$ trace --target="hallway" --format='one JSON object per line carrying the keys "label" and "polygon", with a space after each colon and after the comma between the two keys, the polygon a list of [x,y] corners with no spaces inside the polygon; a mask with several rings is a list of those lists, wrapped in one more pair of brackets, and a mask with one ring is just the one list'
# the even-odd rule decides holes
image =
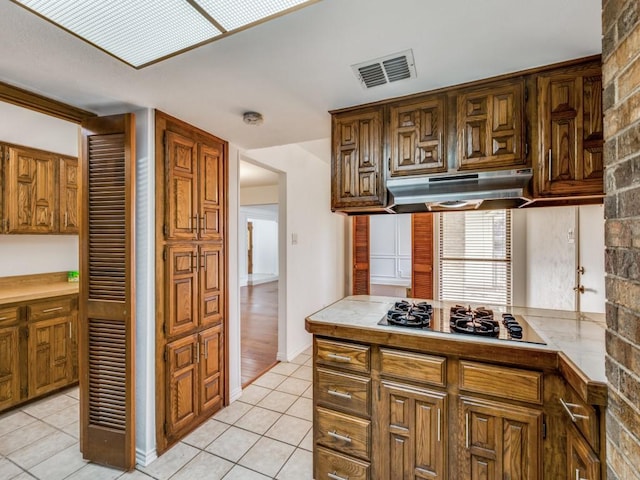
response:
{"label": "hallway", "polygon": [[241,287],[241,362],[242,386],[245,387],[270,368],[275,365],[276,361],[278,345],[278,280],[266,283]]}

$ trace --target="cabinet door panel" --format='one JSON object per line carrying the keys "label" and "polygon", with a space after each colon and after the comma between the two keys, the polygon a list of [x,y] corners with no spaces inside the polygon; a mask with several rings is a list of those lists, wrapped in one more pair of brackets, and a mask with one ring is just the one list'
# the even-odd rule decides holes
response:
{"label": "cabinet door panel", "polygon": [[538,81],[538,109],[540,144],[536,183],[537,193],[542,196],[593,195],[603,195],[603,118],[601,69],[599,65],[585,66],[539,76]]}
{"label": "cabinet door panel", "polygon": [[200,334],[201,355],[200,362],[200,410],[202,413],[207,412],[211,412],[222,407],[223,389],[223,362],[224,340],[222,327],[218,326],[206,330]]}
{"label": "cabinet door panel", "polygon": [[196,239],[199,219],[197,209],[197,187],[198,165],[197,146],[195,141],[172,132],[166,132],[166,157],[168,176],[166,207],[167,212],[166,219],[167,226],[166,231],[166,238],[174,240],[189,240]]}
{"label": "cabinet door panel", "polygon": [[223,297],[222,290],[224,282],[224,263],[222,247],[207,247],[203,246],[200,248],[199,259],[200,263],[199,272],[200,323],[203,326],[208,326],[220,323],[222,321],[223,303]]}
{"label": "cabinet door panel", "polygon": [[390,168],[391,176],[432,173],[446,171],[446,150],[443,144],[443,140],[446,136],[445,128],[446,122],[445,101],[444,97],[437,97],[419,102],[415,102],[405,105],[392,106],[390,110],[391,162]]}
{"label": "cabinet door panel", "polygon": [[166,345],[167,357],[167,422],[166,426],[167,434],[171,435],[186,427],[194,420],[198,413],[198,367],[197,346],[198,340],[197,335],[192,335]]}
{"label": "cabinet door panel", "polygon": [[458,115],[459,169],[464,170],[473,169],[518,167],[526,165],[527,161],[524,151],[524,83],[522,79],[515,79],[497,86],[477,88],[461,93],[458,98]]}
{"label": "cabinet door panel", "polygon": [[55,157],[51,154],[32,149],[12,147],[7,147],[9,151],[8,171],[6,180],[8,200],[7,205],[7,215],[9,223],[8,233],[49,233],[54,231],[55,185]]}
{"label": "cabinet door panel", "polygon": [[79,175],[78,164],[78,160],[73,158],[61,158],[59,164],[59,208],[58,229],[60,233],[78,233],[79,219],[78,203],[79,187],[78,179]]}
{"label": "cabinet door panel", "polygon": [[19,341],[19,330],[17,326],[0,328],[0,410],[11,406],[20,400]]}
{"label": "cabinet door panel", "polygon": [[29,332],[28,350],[29,356],[28,368],[29,382],[29,396],[34,397],[65,385],[72,379],[72,367],[69,349],[69,341],[72,331],[72,326],[69,318],[63,317],[33,323],[28,326]]}
{"label": "cabinet door panel", "polygon": [[383,206],[386,192],[382,187],[383,170],[382,147],[382,108],[376,108],[362,112],[334,115],[333,120],[332,195],[332,209],[341,208],[375,206]]}
{"label": "cabinet door panel", "polygon": [[222,213],[223,171],[223,144],[217,145],[201,145],[200,150],[199,195],[199,207],[200,211],[199,226],[199,238],[205,240],[219,240],[223,236],[221,219]]}
{"label": "cabinet door panel", "polygon": [[383,472],[383,476],[400,479],[409,478],[446,479],[446,427],[443,423],[446,417],[446,393],[434,391],[383,381],[381,392],[382,396],[380,421],[382,430],[382,469],[389,468],[388,472]]}
{"label": "cabinet door panel", "polygon": [[600,480],[600,462],[597,456],[591,449],[588,444],[572,425],[567,425],[567,479]]}
{"label": "cabinet door panel", "polygon": [[461,396],[459,408],[461,430],[464,434],[460,441],[465,443],[460,458],[460,471],[462,478],[467,480],[505,478],[524,480],[539,480],[542,475],[541,466],[542,411],[488,400]]}
{"label": "cabinet door panel", "polygon": [[166,288],[168,305],[166,323],[166,335],[171,336],[187,333],[198,327],[199,323],[198,316],[198,251],[196,246],[172,246],[167,248],[166,273],[167,284]]}

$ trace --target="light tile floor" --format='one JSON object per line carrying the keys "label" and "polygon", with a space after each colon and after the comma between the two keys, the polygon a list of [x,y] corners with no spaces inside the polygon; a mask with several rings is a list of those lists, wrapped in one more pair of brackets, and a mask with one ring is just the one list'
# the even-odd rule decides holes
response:
{"label": "light tile floor", "polygon": [[43,480],[116,480],[184,480],[198,479],[217,480],[262,480],[267,479],[290,480],[306,480],[312,478],[312,377],[310,350],[288,363],[279,363],[243,391],[241,398],[219,412],[151,464],[126,473],[83,461],[79,450],[78,389],[73,388],[0,416],[0,480],[24,480],[36,478]]}

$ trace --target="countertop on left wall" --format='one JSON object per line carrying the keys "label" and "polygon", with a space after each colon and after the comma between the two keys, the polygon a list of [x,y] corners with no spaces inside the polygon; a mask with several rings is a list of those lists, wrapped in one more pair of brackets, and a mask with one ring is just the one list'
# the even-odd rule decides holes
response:
{"label": "countertop on left wall", "polygon": [[0,305],[29,301],[59,296],[78,294],[79,288],[79,283],[71,283],[66,280],[67,276],[67,272],[50,273],[20,276],[6,277],[0,278]]}

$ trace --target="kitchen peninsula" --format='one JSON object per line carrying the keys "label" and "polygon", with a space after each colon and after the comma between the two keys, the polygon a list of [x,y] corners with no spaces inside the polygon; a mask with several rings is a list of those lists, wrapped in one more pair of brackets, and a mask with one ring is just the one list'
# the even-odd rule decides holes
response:
{"label": "kitchen peninsula", "polygon": [[[404,478],[408,477],[473,479],[512,478],[540,479],[545,478],[601,478],[605,456],[604,423],[607,394],[604,367],[604,315],[538,309],[493,307],[497,317],[506,311],[526,321],[546,344],[533,343],[423,329],[407,328],[378,324],[399,299],[369,296],[351,296],[343,299],[306,318],[306,329],[314,335],[314,478],[353,479]],[[429,300],[435,313],[443,317],[453,304]]]}

